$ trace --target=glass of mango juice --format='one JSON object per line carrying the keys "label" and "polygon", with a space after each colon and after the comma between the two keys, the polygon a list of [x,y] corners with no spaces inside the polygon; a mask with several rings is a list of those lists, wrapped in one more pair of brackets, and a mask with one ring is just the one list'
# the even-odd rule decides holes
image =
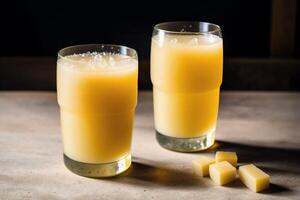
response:
{"label": "glass of mango juice", "polygon": [[151,47],[151,80],[153,85],[154,115],[156,138],[159,144],[166,149],[183,152],[191,152],[203,150],[208,148],[214,144],[219,102],[219,93],[222,80],[223,50],[223,44],[220,26],[214,24],[203,22],[167,22],[155,25],[153,32]]}
{"label": "glass of mango juice", "polygon": [[114,176],[123,172],[131,165],[131,147],[134,113],[137,102],[138,60],[136,50],[124,46],[112,45],[90,44],[92,45],[81,45],[68,47],[63,49],[58,52],[57,68],[57,97],[60,108],[61,126],[64,154],[64,163],[67,168],[78,175],[90,177],[105,177]]}

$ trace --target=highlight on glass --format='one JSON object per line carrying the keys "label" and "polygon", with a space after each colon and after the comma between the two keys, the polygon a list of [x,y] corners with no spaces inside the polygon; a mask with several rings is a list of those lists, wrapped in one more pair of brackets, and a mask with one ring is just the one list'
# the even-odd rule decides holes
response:
{"label": "highlight on glass", "polygon": [[154,104],[154,117],[157,140],[161,146],[170,150],[185,152],[191,152],[203,150],[208,148],[214,144],[219,102],[219,93],[222,80],[223,56],[223,43],[220,26],[214,24],[203,22],[167,22],[156,25],[153,31],[151,49],[151,78],[153,86]]}
{"label": "highlight on glass", "polygon": [[116,175],[121,173],[128,169],[131,164],[131,147],[134,113],[137,102],[138,58],[135,50],[124,46],[112,45],[93,44],[89,45],[81,45],[68,47],[59,51],[57,63],[57,88],[58,102],[60,107],[61,125],[64,153],[64,162],[66,167],[73,172],[79,175],[90,177],[107,177]]}

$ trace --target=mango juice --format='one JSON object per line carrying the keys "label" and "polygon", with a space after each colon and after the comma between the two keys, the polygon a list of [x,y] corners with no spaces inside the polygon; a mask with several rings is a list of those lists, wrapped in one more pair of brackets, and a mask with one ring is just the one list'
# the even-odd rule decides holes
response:
{"label": "mango juice", "polygon": [[134,113],[137,101],[137,90],[138,64],[137,60],[125,55],[105,53],[86,53],[70,55],[60,58],[57,63],[57,89],[61,115],[61,124],[64,148],[64,154],[70,158],[77,161],[87,163],[107,163],[119,160],[130,153],[132,134]]}
{"label": "mango juice", "polygon": [[223,51],[222,39],[214,35],[190,35],[170,34],[163,37],[159,35],[153,36],[151,47],[151,79],[153,84],[155,129],[161,134],[177,138],[195,138],[215,131],[219,104],[219,92],[222,79]]}

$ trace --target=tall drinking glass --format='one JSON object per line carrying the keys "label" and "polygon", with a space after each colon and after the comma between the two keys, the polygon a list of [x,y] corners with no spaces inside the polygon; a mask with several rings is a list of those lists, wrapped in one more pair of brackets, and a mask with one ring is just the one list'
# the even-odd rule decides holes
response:
{"label": "tall drinking glass", "polygon": [[64,162],[66,167],[73,172],[82,176],[95,177],[106,177],[116,175],[126,170],[131,164],[131,145],[134,113],[137,101],[137,91],[138,65],[137,54],[135,50],[124,46],[93,44],[91,45],[80,45],[65,48],[59,51],[57,65],[57,84],[58,102],[60,107],[61,125],[62,135],[64,150]]}
{"label": "tall drinking glass", "polygon": [[154,117],[157,141],[165,148],[176,151],[187,152],[200,151],[208,148],[213,145],[215,138],[215,134],[219,102],[219,92],[222,79],[223,51],[223,45],[220,27],[214,24],[203,22],[166,22],[155,26],[153,32],[151,48],[151,78],[153,86],[154,100]]}

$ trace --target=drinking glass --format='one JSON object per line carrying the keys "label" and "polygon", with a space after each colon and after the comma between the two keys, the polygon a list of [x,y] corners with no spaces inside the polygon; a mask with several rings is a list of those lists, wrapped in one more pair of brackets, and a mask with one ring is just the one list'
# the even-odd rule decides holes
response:
{"label": "drinking glass", "polygon": [[223,50],[223,44],[220,26],[214,24],[203,22],[191,22],[169,22],[158,24],[154,27],[152,38],[151,51],[151,80],[153,85],[154,113],[154,118],[157,142],[163,147],[171,150],[183,152],[192,152],[206,149],[213,145],[215,138],[215,134],[219,102],[219,93],[222,80]]}
{"label": "drinking glass", "polygon": [[104,177],[113,176],[123,172],[131,166],[131,155],[130,151],[132,138],[133,120],[137,99],[138,61],[136,50],[124,46],[95,44],[66,47],[58,52],[57,69],[57,88],[58,102],[60,107],[61,127],[64,151],[64,162],[66,167],[73,172],[79,175],[90,177]]}

